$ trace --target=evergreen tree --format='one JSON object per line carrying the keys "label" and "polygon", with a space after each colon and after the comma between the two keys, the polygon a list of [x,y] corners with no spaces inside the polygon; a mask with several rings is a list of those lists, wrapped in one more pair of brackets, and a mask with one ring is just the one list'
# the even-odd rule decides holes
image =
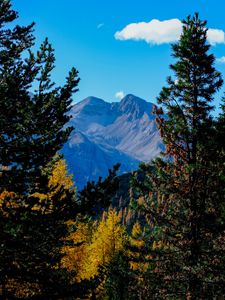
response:
{"label": "evergreen tree", "polygon": [[87,183],[85,187],[79,192],[77,196],[80,206],[81,210],[88,212],[92,215],[99,215],[102,213],[103,209],[109,207],[112,203],[112,199],[116,192],[118,188],[119,184],[119,179],[117,175],[117,172],[120,166],[119,162],[118,164],[114,165],[113,168],[108,170],[108,174],[103,181],[101,176],[97,182],[92,181]]}
{"label": "evergreen tree", "polygon": [[[34,37],[32,33],[34,24],[25,27],[9,24],[17,19],[17,14],[11,7],[10,0],[2,0],[0,4],[0,224],[1,228],[0,239],[0,282],[3,299],[25,298],[56,299],[60,297],[60,293],[69,292],[68,286],[70,278],[68,272],[60,266],[62,244],[68,230],[66,222],[74,213],[76,206],[74,195],[74,190],[63,186],[60,182],[49,184],[47,168],[52,161],[56,153],[67,139],[72,129],[64,126],[70,117],[68,115],[72,100],[71,96],[76,91],[79,80],[78,73],[75,68],[71,70],[64,86],[56,88],[51,79],[51,72],[54,67],[54,51],[46,38],[36,55],[30,50],[34,43]],[[43,201],[38,197],[42,194],[46,196]]]}
{"label": "evergreen tree", "polygon": [[[0,163],[4,168],[1,169],[1,189],[13,190],[22,193],[32,192],[37,185],[37,177],[40,176],[41,170],[53,157],[67,139],[72,129],[63,127],[70,118],[66,113],[69,111],[72,100],[72,93],[76,92],[76,87],[79,81],[77,77],[78,72],[73,68],[69,74],[66,83],[63,87],[56,87],[51,80],[51,72],[54,67],[54,63],[55,59],[53,50],[47,39],[44,41],[36,55],[30,51],[34,43],[34,38],[32,34],[33,24],[29,26],[25,27],[16,26],[12,29],[6,28],[7,23],[15,20],[18,16],[12,9],[9,1],[3,0],[0,4],[0,74],[1,78],[0,93],[1,122],[0,125]],[[32,95],[30,91],[32,86],[38,86]]]}
{"label": "evergreen tree", "polygon": [[117,253],[112,259],[112,260],[105,265],[100,268],[99,272],[101,276],[105,278],[104,283],[102,289],[98,294],[98,299],[111,300],[116,300],[133,299],[129,293],[129,289],[130,285],[134,284],[134,281],[132,277],[132,273],[130,271],[129,262],[125,252],[122,251]]}
{"label": "evergreen tree", "polygon": [[[183,30],[179,42],[172,45],[173,57],[178,60],[170,67],[176,76],[168,78],[168,86],[163,88],[157,101],[165,108],[155,108],[158,126],[165,146],[164,157],[157,159],[148,166],[144,167],[145,177],[141,182],[136,178],[138,186],[137,195],[142,196],[144,200],[141,206],[147,218],[152,234],[151,267],[148,271],[150,280],[154,280],[153,284],[152,299],[223,299],[225,278],[224,252],[225,248],[224,237],[224,207],[225,202],[224,191],[224,147],[222,152],[219,141],[221,124],[223,124],[224,116],[217,122],[211,117],[213,96],[222,84],[221,74],[214,69],[214,56],[208,53],[210,46],[207,42],[207,33],[206,22],[199,19],[196,13],[193,18],[189,17],[183,22]],[[168,114],[166,119],[164,113]]]}

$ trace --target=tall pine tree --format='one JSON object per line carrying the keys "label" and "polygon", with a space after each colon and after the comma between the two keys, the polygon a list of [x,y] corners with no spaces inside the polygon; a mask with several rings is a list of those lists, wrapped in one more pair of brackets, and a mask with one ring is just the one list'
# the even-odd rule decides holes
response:
{"label": "tall pine tree", "polygon": [[224,295],[225,272],[224,257],[225,244],[224,239],[224,209],[225,205],[224,188],[224,147],[222,152],[218,136],[222,137],[218,131],[222,123],[222,116],[218,124],[211,116],[213,108],[212,102],[214,94],[221,86],[223,82],[220,73],[215,70],[214,65],[215,57],[208,53],[210,46],[207,42],[207,33],[206,22],[200,20],[197,13],[192,17],[188,17],[183,23],[183,31],[179,41],[172,46],[173,56],[177,61],[170,66],[175,75],[167,80],[168,86],[163,88],[157,101],[164,108],[156,108],[157,122],[165,146],[164,157],[156,159],[152,164],[144,168],[145,174],[145,180],[140,185],[137,178],[138,192],[144,199],[142,207],[152,231],[152,261],[149,276],[153,282],[154,289],[152,299],[223,299]]}

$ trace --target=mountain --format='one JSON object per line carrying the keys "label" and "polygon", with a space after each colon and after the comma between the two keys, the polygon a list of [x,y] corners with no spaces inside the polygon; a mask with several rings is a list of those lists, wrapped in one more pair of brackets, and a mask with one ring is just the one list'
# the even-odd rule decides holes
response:
{"label": "mountain", "polygon": [[137,169],[141,161],[147,162],[158,155],[162,149],[162,145],[156,125],[155,118],[152,114],[153,104],[133,95],[129,94],[123,98],[120,102],[108,103],[101,99],[94,97],[89,97],[78,103],[73,106],[70,113],[72,117],[68,125],[76,127],[62,151],[67,161],[70,170],[74,175],[76,186],[80,188],[89,180],[96,180],[100,176],[105,177],[109,170],[117,161],[121,163],[120,173],[122,174]]}

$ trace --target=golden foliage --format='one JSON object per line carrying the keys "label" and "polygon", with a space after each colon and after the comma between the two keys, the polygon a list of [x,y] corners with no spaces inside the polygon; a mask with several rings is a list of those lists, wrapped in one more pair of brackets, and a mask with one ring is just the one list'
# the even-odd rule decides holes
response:
{"label": "golden foliage", "polygon": [[75,279],[74,280],[79,282],[80,280],[80,273],[84,272],[84,262],[88,255],[88,246],[91,240],[92,231],[94,226],[92,222],[82,222],[76,221],[78,222],[71,222],[67,225],[75,228],[75,231],[74,231],[69,235],[68,240],[72,242],[74,244],[72,245],[67,245],[62,248],[62,252],[64,255],[61,262],[63,267],[67,269],[69,271],[75,271],[76,275]]}
{"label": "golden foliage", "polygon": [[53,192],[57,193],[61,187],[65,187],[63,188],[67,190],[71,190],[75,191],[72,175],[70,175],[68,174],[66,161],[62,159],[59,159],[55,164],[52,171],[52,174],[50,175],[48,184],[49,188],[55,188],[57,189]]}
{"label": "golden foliage", "polygon": [[25,205],[21,198],[14,192],[3,190],[0,194],[0,210],[3,216],[7,217],[9,214],[15,212],[13,211]]}
{"label": "golden foliage", "polygon": [[5,190],[4,191],[0,193],[0,208],[1,210],[4,205],[7,207],[14,206],[15,204],[15,202],[14,201],[10,201],[8,200],[16,199],[16,193],[12,192],[9,192]]}
{"label": "golden foliage", "polygon": [[38,284],[34,282],[30,283],[28,282],[24,282],[21,280],[20,280],[11,279],[6,282],[6,288],[8,292],[16,297],[15,299],[27,299],[31,298],[35,296],[36,297],[40,295],[41,293],[41,286]]}
{"label": "golden foliage", "polygon": [[84,263],[84,267],[83,272],[80,273],[80,277],[84,279],[88,279],[98,274],[98,267],[107,263],[109,263],[117,252],[123,250],[125,239],[126,239],[125,234],[125,230],[120,223],[120,217],[116,210],[110,210],[99,223],[93,235],[92,240],[88,247],[87,252],[87,258]]}
{"label": "golden foliage", "polygon": [[141,252],[142,248],[143,250],[145,246],[144,235],[144,231],[139,222],[137,221],[133,226],[131,235],[130,240],[130,245],[137,248],[137,251],[128,251],[128,255],[130,258],[130,266],[132,270],[137,270],[141,272],[142,273],[146,272],[147,269],[149,265],[148,263],[142,261],[145,261],[145,259],[143,260]]}
{"label": "golden foliage", "polygon": [[[53,205],[52,200],[55,195],[59,194],[59,193],[62,189],[66,191],[74,192],[74,194],[76,190],[74,186],[72,175],[68,174],[66,161],[62,159],[58,159],[58,156],[56,156],[56,161],[53,166],[51,173],[48,180],[48,185],[49,191],[47,194],[39,193],[37,192],[31,195],[31,196],[39,199],[39,202],[34,205],[33,210],[43,210],[43,212],[47,213],[53,209]],[[66,193],[61,193],[59,200],[59,201],[63,201],[66,197]],[[48,209],[45,208],[48,207]]]}
{"label": "golden foliage", "polygon": [[73,240],[75,246],[67,246],[63,248],[64,255],[66,254],[62,261],[63,266],[70,270],[76,271],[76,281],[80,281],[84,279],[90,279],[98,274],[98,269],[100,266],[110,262],[116,253],[124,249],[124,243],[126,239],[125,229],[121,224],[121,215],[114,210],[110,209],[109,211],[103,213],[101,221],[96,221],[93,223],[75,223],[76,231],[68,238]]}

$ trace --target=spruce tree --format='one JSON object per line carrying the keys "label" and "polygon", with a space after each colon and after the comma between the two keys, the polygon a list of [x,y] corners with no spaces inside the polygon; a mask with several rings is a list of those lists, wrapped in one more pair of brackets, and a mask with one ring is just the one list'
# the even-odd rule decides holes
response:
{"label": "spruce tree", "polygon": [[[68,75],[65,85],[57,88],[51,78],[51,74],[55,61],[53,48],[46,38],[36,55],[31,49],[34,44],[33,28],[34,24],[23,27],[11,24],[17,19],[17,14],[11,7],[10,0],[2,0],[0,4],[0,224],[1,228],[0,239],[0,288],[3,299],[25,298],[46,299],[56,299],[62,297],[59,293],[69,292],[69,274],[60,267],[62,245],[68,229],[65,222],[73,215],[76,207],[73,190],[62,187],[48,185],[48,172],[46,172],[48,165],[67,139],[72,129],[64,126],[70,118],[68,114],[72,100],[72,94],[77,91],[77,86],[79,81],[77,69],[73,68]],[[37,197],[37,193],[51,196],[42,201]]]}
{"label": "spruce tree", "polygon": [[[7,23],[13,21],[17,18],[17,14],[11,8],[9,1],[3,0],[0,4],[0,74],[1,78],[0,93],[0,106],[1,110],[0,131],[0,163],[3,167],[1,171],[1,186],[10,190],[11,188],[15,191],[26,194],[28,190],[31,192],[35,190],[34,182],[42,169],[62,146],[67,139],[72,129],[71,127],[63,128],[70,118],[66,113],[69,111],[72,100],[72,93],[77,92],[76,87],[79,81],[77,77],[78,73],[74,67],[67,78],[66,83],[63,87],[55,87],[54,83],[51,79],[51,72],[54,68],[55,61],[53,48],[46,39],[41,46],[39,51],[35,54],[30,51],[34,43],[34,38],[32,34],[34,23],[26,27],[15,26],[12,30],[6,27]],[[31,88],[35,86],[37,88],[31,93]]]}
{"label": "spruce tree", "polygon": [[112,200],[119,186],[119,179],[117,173],[120,167],[120,163],[113,165],[112,169],[108,169],[108,175],[103,180],[101,176],[96,182],[92,181],[87,182],[83,189],[79,192],[77,196],[81,211],[86,212],[93,216],[96,215],[100,215],[101,212],[112,204]]}
{"label": "spruce tree", "polygon": [[164,157],[157,159],[148,166],[143,167],[145,178],[141,182],[136,178],[138,187],[136,191],[143,201],[141,206],[148,221],[151,231],[152,250],[151,255],[151,267],[148,271],[154,287],[152,299],[223,299],[225,278],[224,252],[225,248],[224,237],[224,209],[225,205],[224,188],[224,148],[221,144],[220,140],[224,117],[220,117],[219,121],[212,119],[213,101],[213,96],[223,83],[220,73],[215,70],[214,65],[215,57],[209,53],[210,46],[207,42],[207,33],[206,22],[200,20],[198,14],[183,21],[183,31],[179,41],[172,46],[173,56],[177,61],[170,66],[175,76],[167,78],[168,86],[163,88],[158,99],[158,103],[163,106],[155,108],[158,126],[165,146]]}

